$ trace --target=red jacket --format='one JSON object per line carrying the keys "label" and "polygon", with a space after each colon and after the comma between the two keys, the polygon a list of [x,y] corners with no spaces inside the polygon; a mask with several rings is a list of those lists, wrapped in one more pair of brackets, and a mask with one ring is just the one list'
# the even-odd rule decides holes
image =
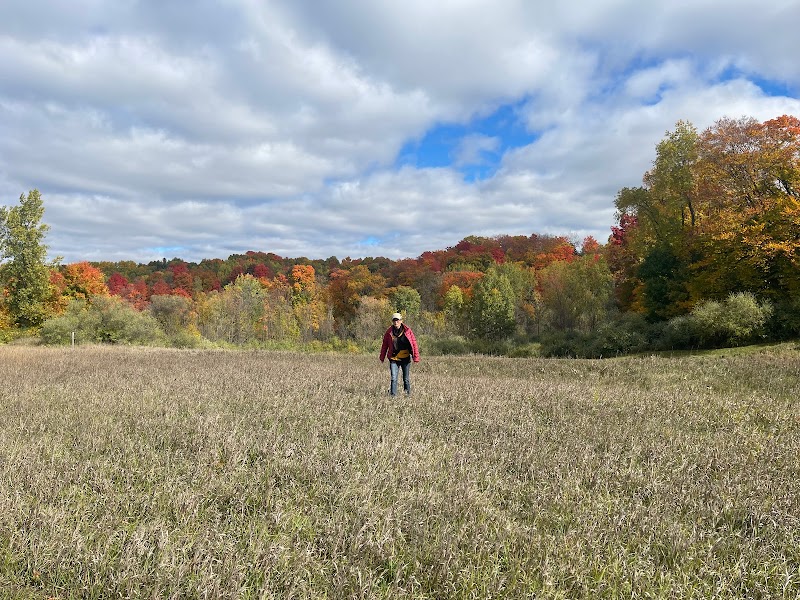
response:
{"label": "red jacket", "polygon": [[[417,363],[420,362],[420,355],[417,342],[413,332],[407,325],[403,324],[404,333],[411,345],[411,355],[413,362]],[[384,335],[380,355],[380,361],[383,362],[387,356],[387,354],[393,346],[392,341],[392,333],[393,326],[390,326],[386,331]],[[391,355],[388,356],[391,360]]]}

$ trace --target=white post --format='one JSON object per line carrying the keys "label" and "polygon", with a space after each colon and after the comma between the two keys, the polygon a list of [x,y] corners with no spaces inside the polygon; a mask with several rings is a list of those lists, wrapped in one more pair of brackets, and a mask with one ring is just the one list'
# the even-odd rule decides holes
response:
{"label": "white post", "polygon": [[73,348],[75,344],[75,333],[74,330],[71,334],[71,344]]}

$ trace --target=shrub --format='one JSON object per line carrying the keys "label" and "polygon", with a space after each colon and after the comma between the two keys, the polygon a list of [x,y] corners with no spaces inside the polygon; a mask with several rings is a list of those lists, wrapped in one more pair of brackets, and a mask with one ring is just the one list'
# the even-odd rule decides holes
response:
{"label": "shrub", "polygon": [[452,335],[441,337],[420,337],[419,342],[422,350],[427,355],[435,356],[440,355],[465,355],[474,352],[472,345],[462,336]]}
{"label": "shrub", "polygon": [[662,350],[682,350],[697,347],[698,343],[698,337],[696,321],[690,316],[677,316],[662,324],[657,325],[660,329],[660,335],[655,339],[654,344],[655,349]]}
{"label": "shrub", "polygon": [[542,336],[540,350],[542,356],[549,357],[585,357],[587,354],[587,336],[575,330],[566,330],[562,331],[552,331]]}
{"label": "shrub", "polygon": [[757,337],[764,334],[764,327],[772,313],[772,306],[767,303],[760,304],[752,293],[747,292],[730,294],[724,302],[709,301],[699,305],[692,311],[691,318],[694,322],[699,342],[703,347],[737,346],[747,342],[755,341]]}
{"label": "shrub", "polygon": [[177,348],[194,348],[213,347],[213,344],[201,336],[198,330],[194,326],[189,326],[188,328],[180,330],[172,335],[170,335],[168,341],[170,346]]}
{"label": "shrub", "polygon": [[540,345],[539,343],[516,343],[507,351],[505,355],[511,358],[532,358],[541,356]]}
{"label": "shrub", "polygon": [[13,339],[14,333],[14,324],[10,315],[0,305],[0,343],[5,343]]}
{"label": "shrub", "polygon": [[623,355],[646,351],[651,347],[648,337],[650,326],[642,315],[635,313],[626,313],[609,322],[603,324],[594,332],[587,336],[587,347],[584,353],[589,357],[597,358]]}
{"label": "shrub", "polygon": [[775,304],[773,313],[767,324],[768,333],[771,338],[779,340],[785,340],[800,337],[800,296],[793,298],[786,298],[782,299]]}
{"label": "shrub", "polygon": [[76,298],[70,301],[63,315],[46,321],[41,328],[40,337],[47,344],[70,344],[73,331],[77,343],[105,343],[154,344],[163,340],[164,336],[157,321],[151,315],[139,312],[117,296],[95,297],[91,303]]}

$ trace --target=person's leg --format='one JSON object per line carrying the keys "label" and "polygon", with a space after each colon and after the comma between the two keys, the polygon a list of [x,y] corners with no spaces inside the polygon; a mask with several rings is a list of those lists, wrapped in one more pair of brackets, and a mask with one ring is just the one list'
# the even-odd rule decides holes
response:
{"label": "person's leg", "polygon": [[407,395],[411,395],[410,370],[410,361],[403,361],[401,364],[402,368],[403,378],[403,382],[404,390]]}
{"label": "person's leg", "polygon": [[390,388],[389,392],[391,396],[395,396],[397,392],[397,382],[398,376],[399,364],[395,361],[389,360],[390,375],[391,379]]}

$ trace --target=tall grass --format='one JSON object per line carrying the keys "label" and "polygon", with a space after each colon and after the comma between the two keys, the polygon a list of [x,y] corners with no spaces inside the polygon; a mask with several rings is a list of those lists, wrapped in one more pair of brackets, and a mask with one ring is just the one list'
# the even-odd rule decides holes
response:
{"label": "tall grass", "polygon": [[414,396],[393,400],[386,396],[388,369],[373,357],[250,351],[238,352],[105,347],[53,348],[6,346],[0,354],[0,595],[13,598],[793,598],[800,596],[800,356],[797,351],[726,356],[622,359],[599,361],[430,357],[412,369]]}

